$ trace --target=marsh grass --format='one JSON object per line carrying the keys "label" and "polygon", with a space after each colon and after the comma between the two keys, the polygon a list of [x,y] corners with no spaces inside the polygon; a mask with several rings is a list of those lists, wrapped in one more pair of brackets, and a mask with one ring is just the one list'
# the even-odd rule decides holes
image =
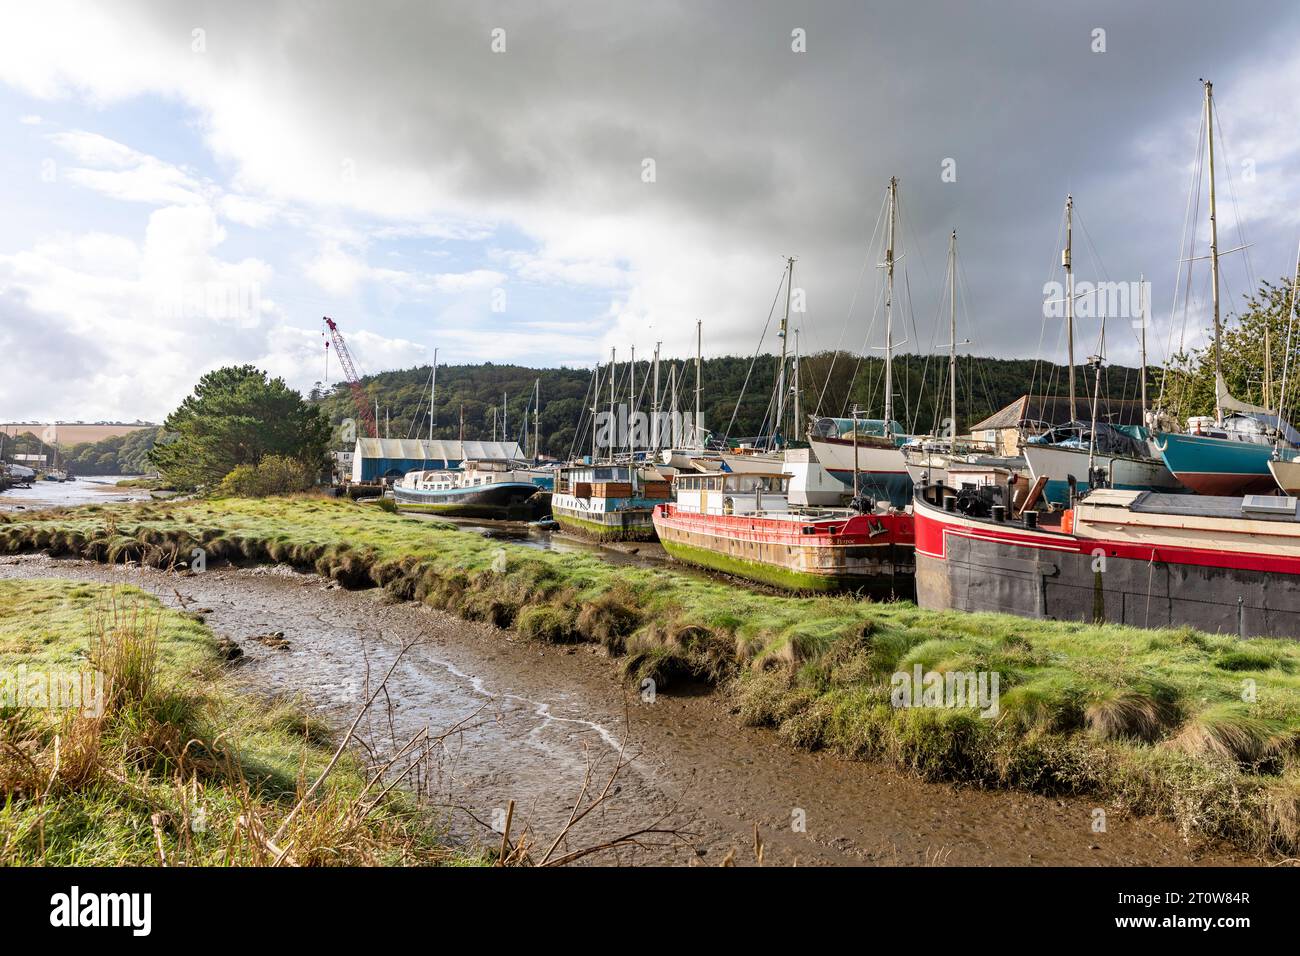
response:
{"label": "marsh grass", "polygon": [[[369,780],[359,762],[346,754],[321,786],[307,798],[308,787],[332,757],[334,734],[288,701],[265,704],[232,691],[222,673],[211,632],[191,617],[166,609],[138,589],[53,580],[0,581],[0,671],[96,668],[103,672],[106,706],[92,717],[82,709],[0,707],[0,865],[338,865],[460,863],[470,860],[449,850],[430,818],[401,796],[365,799]],[[278,843],[269,838],[300,805]]]}
{"label": "marsh grass", "polygon": [[[781,597],[669,570],[611,565],[593,556],[544,552],[481,538],[448,525],[331,499],[304,496],[271,500],[234,499],[69,509],[0,519],[0,553],[35,550],[176,568],[193,546],[206,549],[208,561],[281,562],[320,573],[348,587],[381,586],[392,593],[553,643],[592,642],[619,656],[630,680],[654,679],[660,687],[701,680],[726,688],[747,723],[770,726],[792,745],[887,761],[923,777],[1058,793],[1091,793],[1117,807],[1173,818],[1187,835],[1230,839],[1255,851],[1295,854],[1300,793],[1300,646],[1296,642],[1205,634],[1185,628],[1155,631],[919,609],[908,603],[869,603],[846,597]],[[966,710],[898,710],[890,705],[890,677],[918,665],[927,671],[996,671],[1001,677],[1000,715],[985,720]]]}

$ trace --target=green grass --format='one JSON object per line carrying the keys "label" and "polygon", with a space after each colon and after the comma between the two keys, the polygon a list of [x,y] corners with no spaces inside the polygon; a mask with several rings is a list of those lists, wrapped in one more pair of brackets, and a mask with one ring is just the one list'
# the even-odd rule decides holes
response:
{"label": "green grass", "polygon": [[214,650],[215,638],[204,625],[133,588],[48,579],[0,581],[0,675],[16,675],[106,671],[105,708],[53,709],[12,697],[0,704],[0,865],[203,865],[272,863],[279,848],[297,865],[471,863],[442,844],[441,830],[404,798],[385,798],[371,811],[361,798],[367,782],[361,763],[346,754],[318,791],[305,801],[274,848],[269,841],[337,748],[330,731],[290,703],[256,701],[230,688]]}
{"label": "green grass", "polygon": [[[352,587],[381,586],[398,595],[554,642],[592,641],[622,656],[630,678],[654,677],[661,690],[682,678],[714,681],[733,694],[743,721],[772,727],[791,744],[893,763],[925,778],[1057,793],[1091,793],[1107,805],[1173,818],[1186,834],[1228,839],[1251,850],[1294,854],[1300,846],[1300,645],[1290,641],[1213,636],[1188,630],[1151,631],[919,609],[909,603],[872,603],[841,596],[793,597],[763,594],[671,570],[610,565],[594,556],[542,552],[346,501],[303,497],[257,501],[237,499],[137,505],[103,505],[0,518],[0,552],[40,549],[113,561],[132,559],[168,567],[201,545],[210,561],[283,562],[317,571]],[[984,720],[970,710],[898,709],[890,704],[891,676],[917,665],[936,672],[995,670],[1000,676],[1000,715]]]}

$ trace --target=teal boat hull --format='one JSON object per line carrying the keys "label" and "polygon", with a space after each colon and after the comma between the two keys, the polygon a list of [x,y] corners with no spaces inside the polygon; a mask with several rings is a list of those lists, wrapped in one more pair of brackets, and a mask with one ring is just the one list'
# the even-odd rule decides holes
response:
{"label": "teal boat hull", "polygon": [[1276,492],[1277,488],[1268,466],[1273,450],[1272,445],[1205,436],[1158,432],[1155,436],[1156,445],[1169,471],[1185,486],[1198,494],[1221,496],[1242,496],[1248,494],[1266,494]]}

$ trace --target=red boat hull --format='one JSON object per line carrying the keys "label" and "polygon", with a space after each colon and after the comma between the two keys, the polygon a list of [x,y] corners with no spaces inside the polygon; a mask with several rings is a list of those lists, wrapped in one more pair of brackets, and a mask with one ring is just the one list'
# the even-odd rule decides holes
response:
{"label": "red boat hull", "polygon": [[792,519],[741,515],[707,515],[679,510],[673,503],[656,506],[653,518],[660,542],[670,554],[684,561],[791,590],[802,591],[854,590],[883,596],[908,597],[913,595],[914,543],[912,516],[905,513],[865,514],[829,519]]}

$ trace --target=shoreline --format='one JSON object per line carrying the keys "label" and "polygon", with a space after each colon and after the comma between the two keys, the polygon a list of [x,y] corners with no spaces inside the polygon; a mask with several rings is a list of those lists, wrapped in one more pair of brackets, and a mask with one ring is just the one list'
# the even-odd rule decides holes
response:
{"label": "shoreline", "polygon": [[[69,510],[0,521],[0,551],[45,550],[115,563],[138,560],[159,567],[177,567],[199,546],[213,566],[228,558],[236,564],[282,563],[315,571],[351,589],[377,585],[396,598],[416,601],[551,644],[596,643],[621,661],[623,674],[639,683],[649,677],[662,694],[695,682],[733,691],[742,722],[774,728],[786,745],[889,765],[928,781],[945,780],[981,788],[1060,795],[1089,794],[1107,805],[1176,821],[1186,835],[1220,839],[1267,856],[1296,845],[1287,810],[1299,799],[1293,770],[1298,720],[1295,670],[1300,651],[1292,642],[1234,640],[1184,631],[1143,631],[925,611],[908,604],[873,604],[841,598],[796,598],[754,594],[660,570],[602,566],[596,559],[548,554],[337,501],[305,497],[272,501],[231,500]],[[888,673],[919,663],[927,669],[991,668],[1005,672],[1002,720],[985,721],[959,710],[893,710],[888,703]],[[1256,755],[1226,759],[1213,752],[1221,725],[1243,730]],[[1231,702],[1235,687],[1245,676],[1258,681],[1264,703],[1258,717]],[[1183,684],[1200,688],[1202,704],[1184,697]],[[1124,724],[1134,713],[1151,725]]]}

